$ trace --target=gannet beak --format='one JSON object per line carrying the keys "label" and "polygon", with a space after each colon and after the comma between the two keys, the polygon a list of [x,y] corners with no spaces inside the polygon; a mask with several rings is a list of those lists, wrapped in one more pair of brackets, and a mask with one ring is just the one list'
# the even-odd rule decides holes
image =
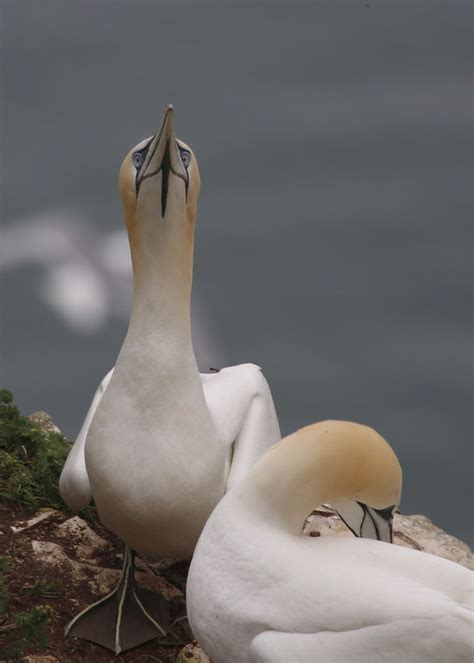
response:
{"label": "gannet beak", "polygon": [[164,217],[166,209],[170,172],[183,180],[187,191],[188,181],[188,175],[180,156],[177,143],[174,126],[174,113],[173,106],[169,105],[165,112],[160,131],[154,136],[151,142],[144,161],[137,176],[137,191],[143,181],[156,175],[161,171],[162,173],[162,189],[161,194],[162,216]]}
{"label": "gannet beak", "polygon": [[332,504],[336,511],[343,521],[356,537],[380,540],[389,543],[393,543],[393,518],[396,505],[383,509],[376,509],[361,502],[344,500]]}
{"label": "gannet beak", "polygon": [[392,543],[393,541],[393,517],[394,505],[385,509],[376,509],[365,504],[358,503],[363,513],[360,528],[360,536],[364,538],[370,538]]}

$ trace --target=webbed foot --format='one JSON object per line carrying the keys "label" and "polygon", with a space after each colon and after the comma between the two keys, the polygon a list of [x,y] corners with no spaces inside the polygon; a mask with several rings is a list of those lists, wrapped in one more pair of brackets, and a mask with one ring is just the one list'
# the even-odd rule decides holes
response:
{"label": "webbed foot", "polygon": [[107,648],[116,654],[138,646],[155,638],[165,636],[169,626],[169,603],[162,595],[138,587],[134,577],[134,555],[127,545],[124,551],[124,563],[121,577],[118,584],[110,594],[85,609],[70,622],[65,631],[65,635],[88,640]]}

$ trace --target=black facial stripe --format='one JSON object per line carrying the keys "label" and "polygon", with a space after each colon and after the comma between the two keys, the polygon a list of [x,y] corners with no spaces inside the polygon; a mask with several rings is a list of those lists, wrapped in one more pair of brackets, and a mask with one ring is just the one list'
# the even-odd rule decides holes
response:
{"label": "black facial stripe", "polygon": [[[376,514],[389,525],[390,539],[391,543],[393,540],[393,511],[396,505],[393,505],[384,509],[377,509],[373,508],[374,513]],[[383,540],[376,520],[372,514],[370,509],[364,503],[356,502],[360,505],[364,512],[364,518],[362,521],[360,530],[362,533],[362,528],[366,515],[368,514],[374,526],[376,535],[378,540]]]}
{"label": "black facial stripe", "polygon": [[388,522],[392,521],[393,515],[393,511],[395,507],[395,504],[384,509],[374,509],[375,512],[382,518]]}
{"label": "black facial stripe", "polygon": [[364,504],[357,502],[362,509],[363,513],[363,517],[360,525],[359,532],[359,536],[362,537],[362,530],[365,519],[367,515],[367,511]]}
{"label": "black facial stripe", "polygon": [[168,192],[169,176],[171,168],[170,153],[169,154],[170,146],[168,141],[165,150],[161,166],[162,174],[161,199],[162,214],[162,218],[164,218],[166,207]]}
{"label": "black facial stripe", "polygon": [[387,522],[389,526],[390,542],[393,543],[393,513],[396,506],[395,504],[384,509],[374,509],[375,513],[380,517],[386,522]]}
{"label": "black facial stripe", "polygon": [[[142,182],[147,179],[156,175],[161,171],[163,172],[162,181],[161,197],[162,217],[163,219],[164,217],[166,209],[169,181],[169,176],[170,172],[182,179],[185,185],[185,190],[186,200],[187,200],[189,181],[189,177],[185,177],[181,174],[174,171],[171,164],[170,153],[170,144],[168,140],[165,150],[162,161],[158,169],[141,177],[139,177],[138,171],[136,178],[136,191],[137,195]],[[145,158],[153,138],[152,137],[146,147]],[[159,143],[158,141],[149,160],[152,159]]]}
{"label": "black facial stripe", "polygon": [[381,540],[381,537],[379,529],[377,524],[372,514],[368,508],[367,510],[368,514],[374,526],[376,534],[377,540]]}
{"label": "black facial stripe", "polygon": [[370,511],[370,509],[364,503],[358,502],[357,503],[362,509],[364,513],[364,516],[361,523],[360,528],[360,535],[362,538],[362,531],[363,525],[365,521],[366,516],[368,515],[374,526],[374,529],[376,534],[377,540],[381,540],[380,532],[376,522]]}

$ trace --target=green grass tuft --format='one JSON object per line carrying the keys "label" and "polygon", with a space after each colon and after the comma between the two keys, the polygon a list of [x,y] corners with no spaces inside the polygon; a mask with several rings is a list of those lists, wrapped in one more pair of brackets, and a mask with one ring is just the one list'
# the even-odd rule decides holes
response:
{"label": "green grass tuft", "polygon": [[44,649],[48,643],[48,632],[47,628],[52,621],[53,611],[49,605],[39,605],[33,607],[30,611],[16,613],[13,618],[18,628],[13,632],[9,642],[5,648],[3,655],[8,662],[15,662],[20,660],[24,655],[25,651],[32,647]]}
{"label": "green grass tuft", "polygon": [[[21,660],[27,650],[32,647],[43,648],[47,646],[48,638],[48,627],[52,620],[53,612],[49,605],[38,605],[27,611],[14,613],[11,618],[16,628],[7,635],[7,644],[1,651],[2,660],[10,662],[16,662]],[[7,587],[6,575],[8,571],[8,560],[4,557],[0,557],[0,621],[3,620],[10,597]]]}
{"label": "green grass tuft", "polygon": [[6,577],[9,568],[8,561],[5,557],[0,557],[0,623],[5,613],[6,607],[10,598],[10,595],[8,591]]}
{"label": "green grass tuft", "polygon": [[36,597],[49,598],[58,598],[62,596],[64,592],[60,584],[55,582],[49,582],[39,577],[32,586],[28,589],[27,593],[32,596]]}
{"label": "green grass tuft", "polygon": [[22,416],[14,403],[12,394],[3,388],[0,392],[0,498],[18,503],[30,508],[50,507],[65,510],[65,506],[59,494],[58,483],[62,468],[71,447],[67,440],[60,433],[44,431],[27,418]]}

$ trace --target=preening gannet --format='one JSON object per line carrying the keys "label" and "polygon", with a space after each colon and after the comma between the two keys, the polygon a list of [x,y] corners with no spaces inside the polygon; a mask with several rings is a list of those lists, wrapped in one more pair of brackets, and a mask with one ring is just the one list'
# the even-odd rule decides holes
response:
{"label": "preening gannet", "polygon": [[196,157],[190,148],[175,137],[172,106],[167,108],[160,132],[136,146],[123,161],[119,177],[132,258],[134,285],[133,307],[128,331],[114,369],[106,376],[97,391],[82,428],[61,474],[60,489],[65,502],[76,510],[85,507],[93,497],[103,524],[126,542],[122,579],[114,592],[81,613],[71,623],[65,633],[92,640],[118,653],[165,633],[169,621],[164,600],[138,589],[133,580],[133,555],[130,549],[161,558],[190,557],[205,522],[226,489],[238,483],[264,451],[281,438],[270,389],[259,368],[251,363],[225,368],[216,373],[199,375],[193,351],[190,327],[190,311],[195,221],[200,182]]}
{"label": "preening gannet", "polygon": [[[371,428],[350,422],[326,421],[306,427],[281,441],[264,455],[240,484],[226,494],[210,517],[202,533],[191,564],[187,587],[188,615],[193,632],[214,663],[449,663],[470,663],[473,659],[473,573],[460,565],[429,554],[390,544],[392,515],[399,501],[402,475],[397,458],[386,441]],[[301,536],[304,520],[322,502],[332,503],[355,534],[370,537],[366,539],[327,537],[313,538]]]}

